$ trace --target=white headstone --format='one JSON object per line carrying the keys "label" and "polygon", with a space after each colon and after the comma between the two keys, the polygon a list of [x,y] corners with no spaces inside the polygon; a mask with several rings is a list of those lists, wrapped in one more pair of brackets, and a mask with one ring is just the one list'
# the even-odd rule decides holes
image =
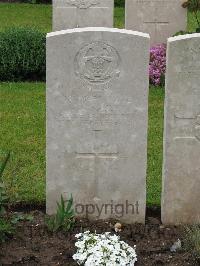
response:
{"label": "white headstone", "polygon": [[113,20],[114,0],[53,0],[53,31],[57,31],[81,27],[113,27]]}
{"label": "white headstone", "polygon": [[167,42],[167,38],[173,36],[177,32],[181,30],[186,30],[187,24],[187,9],[182,7],[184,0],[126,0],[126,29],[136,30],[149,33],[151,38],[151,44],[165,43]]}
{"label": "white headstone", "polygon": [[168,42],[167,63],[166,90],[165,115],[164,151],[163,183],[162,202],[162,220],[164,224],[191,223],[200,222],[200,34],[192,34],[169,38]]}
{"label": "white headstone", "polygon": [[56,209],[56,203],[62,194],[68,198],[72,192],[77,216],[87,216],[92,219],[117,217],[126,222],[145,222],[146,193],[147,130],[148,102],[148,74],[149,52],[149,35],[141,33],[123,30],[104,28],[83,28],[47,34],[47,213],[53,213]]}

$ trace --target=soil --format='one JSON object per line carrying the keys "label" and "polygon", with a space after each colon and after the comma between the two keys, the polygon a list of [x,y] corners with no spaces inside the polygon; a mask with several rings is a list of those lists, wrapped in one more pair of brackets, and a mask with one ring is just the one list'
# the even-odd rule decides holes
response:
{"label": "soil", "polygon": [[[113,229],[116,221],[112,220],[106,221],[99,221],[91,222],[85,219],[76,221],[75,225],[72,231],[67,233],[62,232],[54,233],[50,233],[47,228],[44,221],[45,215],[43,211],[39,210],[35,211],[30,211],[30,214],[34,216],[34,220],[19,222],[15,235],[6,242],[0,245],[0,266],[15,265],[67,265],[76,266],[78,264],[72,260],[72,256],[76,251],[74,244],[76,243],[75,234],[81,232],[88,230],[92,232],[103,233],[109,231],[115,233]],[[199,265],[198,262],[195,262],[190,255],[182,250],[174,253],[170,252],[170,248],[178,239],[182,237],[182,227],[172,226],[164,227],[161,223],[159,217],[154,217],[148,216],[147,219],[146,225],[137,224],[131,225],[123,225],[122,230],[119,234],[122,239],[132,246],[136,245],[136,250],[138,258],[137,266],[153,266],[168,265],[172,266]]]}

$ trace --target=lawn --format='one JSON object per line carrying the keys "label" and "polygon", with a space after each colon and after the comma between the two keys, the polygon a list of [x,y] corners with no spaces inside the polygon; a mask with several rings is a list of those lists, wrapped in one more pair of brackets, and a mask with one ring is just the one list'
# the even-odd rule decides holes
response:
{"label": "lawn", "polygon": [[44,201],[45,197],[45,85],[41,83],[0,83],[0,137],[1,141],[0,148],[2,157],[7,151],[11,151],[11,159],[5,172],[6,184],[12,202],[21,201],[26,201],[39,202]]}
{"label": "lawn", "polygon": [[[51,5],[35,4],[14,4],[0,3],[0,31],[1,31],[6,28],[8,28],[14,26],[19,26],[34,27],[44,32],[50,32],[52,28],[52,9]],[[124,27],[124,9],[122,8],[115,8],[115,16],[114,20],[115,24],[115,27],[122,28]]]}
{"label": "lawn", "polygon": [[[33,202],[41,202],[45,200],[45,83],[0,83],[0,120],[1,152],[5,154],[7,151],[11,151],[11,159],[5,174],[6,185],[12,202],[20,201]],[[162,128],[163,106],[164,90],[160,88],[156,89],[152,87],[150,90],[149,127],[148,168],[148,204],[159,204],[160,200],[161,186],[162,145]]]}

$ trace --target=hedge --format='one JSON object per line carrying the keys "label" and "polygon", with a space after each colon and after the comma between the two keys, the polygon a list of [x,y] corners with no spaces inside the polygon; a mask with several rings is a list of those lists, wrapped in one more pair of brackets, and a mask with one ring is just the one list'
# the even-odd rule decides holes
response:
{"label": "hedge", "polygon": [[125,5],[125,0],[115,0],[115,6],[118,7],[124,7]]}
{"label": "hedge", "polygon": [[12,28],[0,33],[0,81],[13,81],[36,80],[45,80],[46,50],[46,44],[45,33],[42,33],[37,30],[28,28]]}

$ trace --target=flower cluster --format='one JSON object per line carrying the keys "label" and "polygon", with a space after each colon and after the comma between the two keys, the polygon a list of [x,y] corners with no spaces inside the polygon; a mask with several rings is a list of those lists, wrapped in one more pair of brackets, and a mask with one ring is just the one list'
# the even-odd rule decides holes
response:
{"label": "flower cluster", "polygon": [[150,83],[154,85],[160,85],[164,83],[164,80],[166,68],[166,45],[164,44],[161,44],[151,47],[150,52],[150,58],[149,73]]}
{"label": "flower cluster", "polygon": [[107,266],[133,266],[137,260],[137,256],[135,251],[135,247],[133,248],[131,247],[123,241],[120,241],[120,237],[116,235],[112,235],[108,232],[104,234],[89,233],[91,231],[86,231],[85,233],[81,233],[76,235],[77,241],[75,245],[77,248],[77,253],[73,255],[73,260],[77,261],[78,265],[93,266],[98,266],[102,265]]}

